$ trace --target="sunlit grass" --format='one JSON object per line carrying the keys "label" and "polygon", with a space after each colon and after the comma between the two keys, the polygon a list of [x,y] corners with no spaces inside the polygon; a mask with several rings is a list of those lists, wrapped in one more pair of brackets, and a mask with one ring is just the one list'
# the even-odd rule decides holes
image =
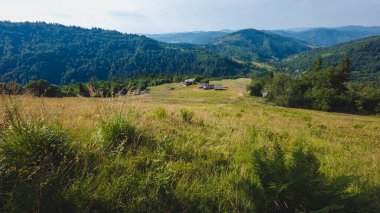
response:
{"label": "sunlit grass", "polygon": [[[38,98],[30,96],[2,96],[0,100],[1,110],[13,103],[18,106],[23,117],[30,119],[38,118],[51,125],[59,126],[67,131],[73,139],[73,147],[77,147],[80,153],[84,153],[83,159],[91,159],[92,155],[101,156],[98,176],[86,177],[69,191],[70,196],[85,196],[92,192],[93,200],[104,198],[108,202],[95,204],[107,209],[109,206],[116,205],[115,209],[132,211],[138,209],[138,205],[144,205],[148,202],[158,202],[151,207],[170,205],[154,199],[164,194],[145,194],[155,192],[162,186],[167,190],[174,193],[173,197],[190,203],[194,202],[199,206],[191,210],[205,210],[208,204],[230,205],[249,207],[249,200],[232,183],[237,179],[247,176],[251,170],[251,156],[254,149],[268,145],[268,141],[278,142],[288,152],[296,142],[302,141],[308,150],[314,151],[321,164],[321,172],[331,179],[345,175],[358,177],[356,190],[364,186],[377,189],[380,185],[380,116],[363,116],[278,107],[269,105],[260,99],[247,96],[245,86],[249,83],[249,79],[237,79],[211,83],[223,84],[227,89],[223,91],[201,90],[195,86],[183,87],[176,84],[161,85],[150,89],[150,94],[139,96],[130,96],[112,99],[72,98]],[[136,140],[143,141],[144,146],[125,147],[121,157],[117,155],[108,159],[111,152],[104,148],[99,138],[101,122],[114,117],[125,117],[138,132]],[[140,185],[138,178],[149,183],[155,190],[138,191],[138,188],[131,188],[137,200],[130,198],[123,200],[122,193],[127,193],[117,189],[127,183]],[[135,174],[139,177],[127,179],[127,172]],[[5,124],[4,115],[0,123],[0,128]],[[135,206],[124,206],[128,202],[133,202]],[[156,176],[155,169],[163,176]],[[167,185],[168,177],[173,185]],[[103,185],[109,180],[112,185]],[[190,121],[186,116],[191,114]],[[230,200],[233,196],[237,200]],[[114,128],[116,133],[119,128]]]}

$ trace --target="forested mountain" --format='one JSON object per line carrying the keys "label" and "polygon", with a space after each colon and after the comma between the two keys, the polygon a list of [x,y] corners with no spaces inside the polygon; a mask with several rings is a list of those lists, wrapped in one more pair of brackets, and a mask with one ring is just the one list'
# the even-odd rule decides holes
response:
{"label": "forested mountain", "polygon": [[306,52],[284,59],[280,64],[278,68],[292,72],[302,72],[307,71],[312,64],[320,57],[322,60],[322,67],[333,66],[337,65],[341,61],[346,58],[350,59],[351,65],[352,80],[380,82],[380,36],[376,36],[342,44],[332,47],[318,49]]}
{"label": "forested mountain", "polygon": [[380,27],[374,27],[352,26],[344,26],[346,27],[330,28],[315,28],[306,30],[296,31],[283,30],[271,31],[283,36],[285,36],[301,40],[309,44],[323,47],[330,46],[346,42],[368,37],[378,35],[380,35]]}
{"label": "forested mountain", "polygon": [[63,84],[75,82],[86,81],[93,77],[103,80],[113,77],[129,77],[145,75],[176,74],[198,74],[206,76],[225,76],[241,74],[242,67],[238,63],[202,49],[178,46],[161,43],[143,36],[136,35],[98,29],[85,29],[77,27],[68,27],[56,24],[36,23],[22,23],[0,22],[0,81],[7,81],[16,80],[23,84],[32,79],[44,79],[56,84]]}
{"label": "forested mountain", "polygon": [[211,31],[203,32],[205,31],[193,32],[174,33],[162,34],[150,34],[146,35],[146,36],[159,41],[170,43],[182,43],[199,44],[203,44],[211,41],[215,39],[220,38],[232,32],[230,31],[225,30],[227,31]]}
{"label": "forested mountain", "polygon": [[253,29],[247,29],[239,31],[227,35],[205,45],[205,48],[216,53],[233,58],[246,61],[265,61],[273,59],[281,59],[291,55],[299,53],[303,51],[310,50],[311,47],[295,39],[283,37],[279,35],[273,33],[260,31]]}

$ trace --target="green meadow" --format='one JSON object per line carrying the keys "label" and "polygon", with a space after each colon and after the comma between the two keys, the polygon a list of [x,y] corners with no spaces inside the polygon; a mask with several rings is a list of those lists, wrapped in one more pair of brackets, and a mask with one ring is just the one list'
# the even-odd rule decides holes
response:
{"label": "green meadow", "polygon": [[251,79],[212,81],[225,87],[224,91],[202,90],[194,86],[184,87],[176,83],[150,87],[149,94],[137,96],[129,95],[117,98],[39,98],[27,95],[19,96],[1,95],[0,144],[0,211],[9,212],[208,212],[374,212],[380,207],[380,116],[366,116],[285,108],[272,105],[259,98],[249,96],[245,90]]}

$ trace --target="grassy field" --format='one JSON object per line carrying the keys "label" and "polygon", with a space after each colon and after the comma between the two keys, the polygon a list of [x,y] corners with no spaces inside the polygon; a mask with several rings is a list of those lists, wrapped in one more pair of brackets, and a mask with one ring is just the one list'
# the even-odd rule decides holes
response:
{"label": "grassy field", "polygon": [[[5,133],[10,111],[17,108],[23,121],[27,123],[37,121],[42,125],[61,129],[71,137],[70,149],[74,150],[75,158],[79,165],[80,175],[65,184],[58,197],[64,197],[70,204],[65,205],[80,211],[91,211],[95,209],[101,211],[235,211],[260,211],[266,208],[255,205],[255,187],[247,194],[245,188],[258,181],[252,161],[252,153],[261,147],[269,147],[276,141],[287,154],[297,145],[301,143],[305,149],[313,152],[321,164],[319,170],[329,181],[342,176],[349,176],[355,178],[346,190],[355,194],[366,193],[365,197],[372,197],[371,204],[378,207],[380,202],[380,198],[375,196],[380,186],[380,116],[364,116],[285,108],[270,105],[261,99],[248,96],[244,90],[250,79],[236,79],[210,83],[220,83],[227,89],[223,91],[201,90],[195,86],[183,87],[178,84],[168,84],[150,88],[150,94],[138,96],[129,96],[112,99],[86,98],[38,98],[30,96],[2,96],[0,100],[3,117],[0,125]],[[133,126],[136,135],[131,146],[118,146],[117,150],[104,146],[104,129],[110,119],[120,116]],[[17,211],[17,203],[2,202],[0,207]],[[44,203],[40,202],[33,207],[35,211],[44,211]],[[36,184],[40,187],[36,197],[41,196],[44,187],[37,180]]]}

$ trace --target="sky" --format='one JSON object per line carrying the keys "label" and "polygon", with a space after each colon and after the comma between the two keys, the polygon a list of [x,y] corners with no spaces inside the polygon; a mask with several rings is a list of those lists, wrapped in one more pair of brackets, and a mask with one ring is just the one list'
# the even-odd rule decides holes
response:
{"label": "sky", "polygon": [[226,29],[235,30],[249,28],[273,30],[271,29],[284,29],[318,27],[332,27],[350,25],[380,26],[380,0],[0,0],[0,20],[5,20],[18,22],[29,21],[44,21],[50,23],[56,23],[79,26],[88,28],[97,27],[129,33],[137,33],[141,34],[198,31],[206,31]]}

